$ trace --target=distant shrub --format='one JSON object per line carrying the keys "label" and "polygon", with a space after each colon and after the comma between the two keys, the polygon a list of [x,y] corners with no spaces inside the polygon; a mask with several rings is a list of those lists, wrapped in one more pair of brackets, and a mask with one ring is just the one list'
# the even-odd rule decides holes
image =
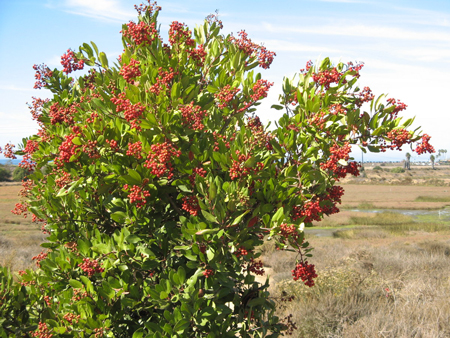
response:
{"label": "distant shrub", "polygon": [[1,168],[0,166],[0,181],[9,181],[11,175],[10,171],[6,168],[2,166]]}
{"label": "distant shrub", "polygon": [[23,168],[18,166],[14,171],[13,170],[12,177],[13,181],[21,181],[26,179],[26,177],[31,173],[27,170],[29,169]]}
{"label": "distant shrub", "polygon": [[372,169],[375,171],[380,171],[384,169],[380,167],[382,166],[376,166]]}
{"label": "distant shrub", "polygon": [[390,171],[390,172],[395,173],[404,173],[405,171],[405,169],[400,167],[394,167],[396,168],[392,168]]}

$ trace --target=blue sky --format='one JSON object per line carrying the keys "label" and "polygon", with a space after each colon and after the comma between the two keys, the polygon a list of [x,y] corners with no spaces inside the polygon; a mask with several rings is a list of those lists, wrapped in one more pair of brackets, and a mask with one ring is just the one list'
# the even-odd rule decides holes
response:
{"label": "blue sky", "polygon": [[[450,0],[409,1],[331,0],[308,0],[282,1],[275,5],[273,1],[236,1],[194,0],[174,1],[162,0],[157,3],[163,8],[159,18],[163,38],[171,22],[177,20],[192,27],[203,22],[204,18],[217,9],[224,24],[224,35],[244,29],[255,42],[261,43],[278,54],[269,71],[262,71],[263,77],[275,83],[268,98],[259,111],[262,120],[273,120],[278,117],[277,112],[268,108],[277,100],[283,76],[291,76],[302,68],[308,60],[315,60],[328,56],[334,61],[361,61],[365,63],[360,81],[361,86],[370,86],[375,94],[387,93],[409,105],[404,117],[416,116],[414,127],[422,126],[424,131],[432,136],[431,140],[436,149],[450,149],[450,109],[447,102],[450,94]],[[30,116],[26,103],[31,101],[32,96],[47,97],[47,91],[33,89],[34,81],[33,64],[45,63],[51,68],[60,67],[60,56],[69,48],[76,50],[84,42],[94,41],[113,61],[122,51],[120,36],[121,24],[135,19],[134,1],[126,0],[0,0],[0,145],[10,142],[17,144],[26,136],[33,134],[37,129]],[[395,160],[404,158],[406,150],[364,157],[369,160]],[[414,159],[429,159],[428,154]],[[360,159],[359,150],[354,157]]]}

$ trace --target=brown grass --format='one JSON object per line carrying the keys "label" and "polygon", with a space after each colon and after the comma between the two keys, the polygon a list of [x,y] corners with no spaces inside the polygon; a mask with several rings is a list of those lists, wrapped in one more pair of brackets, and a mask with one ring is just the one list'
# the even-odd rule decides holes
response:
{"label": "brown grass", "polygon": [[[418,186],[400,186],[378,185],[358,185],[344,184],[343,187],[345,191],[342,202],[342,208],[356,208],[361,204],[367,203],[372,204],[375,208],[392,209],[440,209],[450,204],[450,187]],[[444,200],[443,202],[438,200],[428,201],[424,201],[416,200],[421,196],[431,196],[436,199]]]}
{"label": "brown grass", "polygon": [[384,237],[372,237],[344,239],[340,238],[309,238],[311,245],[315,248],[309,262],[316,265],[319,276],[314,287],[310,288],[298,281],[292,281],[291,271],[295,263],[295,253],[271,251],[268,243],[263,257],[264,263],[270,267],[271,292],[276,300],[284,293],[296,296],[292,302],[282,303],[278,315],[283,318],[292,313],[298,328],[294,333],[293,337],[421,337],[425,338],[450,336],[450,304],[448,300],[450,296],[450,234],[446,232],[429,233],[422,231],[413,231],[401,237],[392,236],[387,232]]}
{"label": "brown grass", "polygon": [[18,192],[21,188],[21,184],[10,184],[0,186],[0,265],[9,267],[16,271],[33,267],[34,265],[31,258],[43,250],[39,245],[45,240],[37,225],[33,224],[29,218],[25,218],[12,214],[11,211],[19,200]]}

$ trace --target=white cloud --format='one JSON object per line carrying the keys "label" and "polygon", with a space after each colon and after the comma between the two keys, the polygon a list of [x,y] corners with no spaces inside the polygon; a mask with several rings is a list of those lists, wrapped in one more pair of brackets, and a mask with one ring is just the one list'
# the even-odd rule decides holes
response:
{"label": "white cloud", "polygon": [[0,83],[0,90],[18,91],[21,92],[36,92],[36,90],[32,88],[26,88],[18,87],[14,85],[1,85]]}
{"label": "white cloud", "polygon": [[340,53],[343,51],[336,49],[330,48],[322,46],[307,45],[299,43],[292,42],[281,40],[265,40],[265,45],[270,46],[270,50],[280,51],[303,52],[313,52],[336,53]]}
{"label": "white cloud", "polygon": [[106,21],[123,22],[135,17],[135,12],[131,10],[127,7],[122,7],[120,1],[112,0],[66,0],[64,6],[66,11],[73,14],[78,15],[84,16],[92,18],[99,20]]}
{"label": "white cloud", "polygon": [[332,36],[349,36],[371,38],[396,39],[399,40],[414,40],[433,41],[450,42],[450,33],[433,30],[423,31],[425,30],[417,31],[410,30],[389,26],[372,26],[361,24],[347,25],[349,24],[323,26],[310,28],[300,28],[289,26],[278,26],[268,23],[264,23],[263,26],[267,31],[280,34],[283,33],[295,33],[316,34]]}

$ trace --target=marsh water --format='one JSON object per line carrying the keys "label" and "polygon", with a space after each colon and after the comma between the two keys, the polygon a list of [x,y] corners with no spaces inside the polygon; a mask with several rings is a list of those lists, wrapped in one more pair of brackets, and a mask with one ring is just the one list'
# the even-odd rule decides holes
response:
{"label": "marsh water", "polygon": [[[450,207],[446,207],[446,208],[435,210],[400,209],[349,209],[348,211],[354,212],[358,213],[358,212],[367,214],[368,213],[375,213],[373,214],[382,213],[396,213],[412,217],[412,221],[419,222],[448,223],[450,226]],[[324,228],[305,228],[305,232],[312,235],[322,237],[332,237],[335,232],[339,230],[345,230],[350,228],[354,228],[356,226],[348,226]]]}

